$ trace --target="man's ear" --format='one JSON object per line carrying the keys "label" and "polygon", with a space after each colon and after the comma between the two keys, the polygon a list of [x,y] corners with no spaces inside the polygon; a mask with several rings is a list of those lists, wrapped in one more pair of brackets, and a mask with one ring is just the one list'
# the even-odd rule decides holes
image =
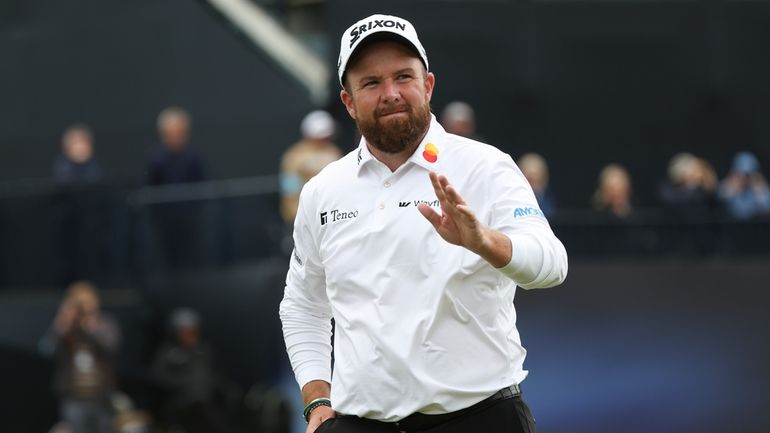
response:
{"label": "man's ear", "polygon": [[354,120],[357,119],[356,114],[355,106],[354,105],[352,96],[347,92],[344,88],[340,93],[340,97],[347,110],[349,114]]}
{"label": "man's ear", "polygon": [[425,86],[427,98],[427,102],[430,102],[432,97],[432,93],[435,85],[435,77],[433,73],[431,72],[427,72],[424,82],[425,82]]}

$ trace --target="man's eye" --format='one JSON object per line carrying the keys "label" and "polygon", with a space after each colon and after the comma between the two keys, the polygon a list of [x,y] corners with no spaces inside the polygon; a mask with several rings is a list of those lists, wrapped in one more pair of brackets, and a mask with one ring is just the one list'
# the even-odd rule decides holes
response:
{"label": "man's eye", "polygon": [[366,81],[363,85],[363,87],[371,87],[377,84],[377,81],[371,80],[373,81]]}
{"label": "man's eye", "polygon": [[407,74],[401,74],[397,76],[397,80],[402,81],[403,81],[411,79],[411,75]]}

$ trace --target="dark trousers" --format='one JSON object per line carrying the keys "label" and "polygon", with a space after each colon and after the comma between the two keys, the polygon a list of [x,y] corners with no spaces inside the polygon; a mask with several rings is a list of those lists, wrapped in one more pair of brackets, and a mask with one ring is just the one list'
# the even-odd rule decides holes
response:
{"label": "dark trousers", "polygon": [[351,416],[340,416],[326,421],[317,428],[315,433],[395,433],[399,432],[414,433],[524,433],[536,433],[535,421],[526,403],[519,394],[508,398],[496,401],[476,408],[474,407],[458,416],[440,424],[424,428],[414,429],[395,423],[380,422]]}

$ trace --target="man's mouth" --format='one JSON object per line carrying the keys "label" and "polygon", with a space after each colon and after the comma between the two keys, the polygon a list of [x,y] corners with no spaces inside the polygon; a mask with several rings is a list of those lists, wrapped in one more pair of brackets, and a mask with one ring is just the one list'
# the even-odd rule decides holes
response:
{"label": "man's mouth", "polygon": [[382,110],[378,113],[378,117],[382,118],[400,114],[407,114],[409,110],[408,111],[408,107],[401,107],[401,108]]}

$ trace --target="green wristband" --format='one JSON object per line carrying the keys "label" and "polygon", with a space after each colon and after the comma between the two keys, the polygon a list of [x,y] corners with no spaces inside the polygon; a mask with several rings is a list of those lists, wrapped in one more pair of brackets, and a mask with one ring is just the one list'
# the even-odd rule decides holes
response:
{"label": "green wristband", "polygon": [[309,416],[312,411],[316,408],[320,406],[326,406],[331,407],[331,401],[327,398],[316,398],[307,404],[303,410],[303,416],[307,423],[309,420]]}

